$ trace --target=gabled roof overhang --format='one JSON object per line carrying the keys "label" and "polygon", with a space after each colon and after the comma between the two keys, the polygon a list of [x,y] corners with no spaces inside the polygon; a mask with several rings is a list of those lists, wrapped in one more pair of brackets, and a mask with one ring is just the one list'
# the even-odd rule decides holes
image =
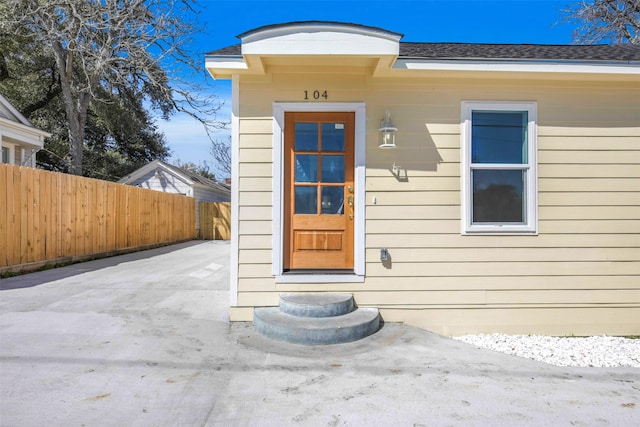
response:
{"label": "gabled roof overhang", "polygon": [[234,74],[264,74],[271,66],[315,66],[325,66],[364,67],[371,69],[372,74],[378,69],[391,67],[399,55],[399,42],[403,35],[374,27],[333,22],[311,21],[261,27],[242,34],[238,36],[241,40],[240,52],[235,54],[226,53],[221,55],[213,53],[206,56],[206,68],[214,78],[229,78]]}
{"label": "gabled roof overhang", "polygon": [[275,69],[302,70],[312,67],[316,72],[324,69],[364,72],[376,77],[389,76],[451,78],[490,78],[580,80],[640,81],[640,56],[636,46],[582,45],[508,45],[400,42],[402,35],[379,28],[345,23],[311,21],[265,26],[240,34],[241,44],[212,52],[206,56],[206,68],[215,79],[228,79],[235,74],[248,74],[261,75]]}
{"label": "gabled roof overhang", "polygon": [[18,122],[0,117],[0,134],[5,141],[40,149],[44,147],[44,139],[51,136],[51,134],[36,128],[32,126],[28,126]]}

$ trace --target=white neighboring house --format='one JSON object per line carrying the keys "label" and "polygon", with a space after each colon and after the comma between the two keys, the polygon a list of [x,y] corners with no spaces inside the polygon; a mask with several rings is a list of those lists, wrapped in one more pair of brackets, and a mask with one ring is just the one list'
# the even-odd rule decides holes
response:
{"label": "white neighboring house", "polygon": [[226,185],[182,169],[159,160],[155,160],[140,168],[117,181],[122,184],[130,185],[169,193],[180,194],[195,198],[196,208],[196,227],[199,232],[199,211],[198,207],[200,202],[230,202],[230,188]]}
{"label": "white neighboring house", "polygon": [[2,151],[1,158],[2,163],[7,163],[21,166],[36,167],[36,153],[43,148],[45,138],[51,136],[51,134],[36,128],[18,111],[9,102],[4,96],[0,95],[0,145]]}

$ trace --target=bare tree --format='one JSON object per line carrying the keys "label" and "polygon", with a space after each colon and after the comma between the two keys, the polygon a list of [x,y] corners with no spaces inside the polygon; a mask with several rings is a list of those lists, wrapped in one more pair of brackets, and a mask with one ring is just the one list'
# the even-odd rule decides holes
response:
{"label": "bare tree", "polygon": [[230,138],[225,141],[217,139],[212,139],[211,144],[210,152],[216,162],[216,167],[218,175],[226,178],[231,176],[231,145]]}
{"label": "bare tree", "polygon": [[0,25],[3,31],[25,37],[32,45],[47,48],[55,59],[68,125],[71,166],[71,173],[82,174],[83,147],[89,105],[93,102],[109,102],[112,98],[100,94],[116,94],[123,89],[136,90],[166,119],[175,111],[187,112],[209,128],[222,128],[225,124],[215,120],[215,115],[221,104],[211,97],[200,97],[203,92],[191,75],[185,79],[184,70],[201,71],[202,67],[197,57],[184,50],[185,44],[198,29],[192,21],[182,18],[195,14],[195,0],[5,0],[2,15],[6,17]]}
{"label": "bare tree", "polygon": [[179,168],[190,173],[198,175],[215,181],[216,179],[215,173],[212,172],[207,162],[203,161],[197,164],[193,162],[183,162],[179,158],[174,161],[173,165]]}
{"label": "bare tree", "polygon": [[574,35],[575,42],[590,44],[600,42],[640,44],[640,0],[593,0],[589,1],[578,1],[563,10],[564,22],[569,22],[577,25]]}

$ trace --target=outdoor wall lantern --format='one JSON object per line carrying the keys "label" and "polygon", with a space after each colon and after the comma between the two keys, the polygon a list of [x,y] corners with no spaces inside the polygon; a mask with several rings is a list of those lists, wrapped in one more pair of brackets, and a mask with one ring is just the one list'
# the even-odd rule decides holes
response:
{"label": "outdoor wall lantern", "polygon": [[398,130],[391,121],[390,116],[390,112],[391,111],[387,110],[385,119],[381,120],[381,125],[379,129],[379,133],[380,141],[379,148],[384,149],[393,149],[397,148],[396,143],[396,134]]}

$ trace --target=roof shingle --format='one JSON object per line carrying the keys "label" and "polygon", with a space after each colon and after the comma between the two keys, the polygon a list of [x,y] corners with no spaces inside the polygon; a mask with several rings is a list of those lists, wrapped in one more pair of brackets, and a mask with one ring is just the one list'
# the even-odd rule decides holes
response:
{"label": "roof shingle", "polygon": [[409,58],[432,59],[492,59],[505,60],[509,59],[520,60],[603,61],[627,62],[634,61],[640,61],[640,46],[619,44],[615,45],[549,45],[527,44],[481,44],[459,43],[428,43],[400,42],[400,57]]}
{"label": "roof shingle", "polygon": [[[588,61],[627,62],[640,62],[640,46],[626,44],[608,45],[554,45],[532,44],[491,44],[455,43],[404,42],[400,42],[399,58],[432,59],[521,60]],[[241,56],[241,45],[237,44],[210,52],[206,55],[215,56]]]}

